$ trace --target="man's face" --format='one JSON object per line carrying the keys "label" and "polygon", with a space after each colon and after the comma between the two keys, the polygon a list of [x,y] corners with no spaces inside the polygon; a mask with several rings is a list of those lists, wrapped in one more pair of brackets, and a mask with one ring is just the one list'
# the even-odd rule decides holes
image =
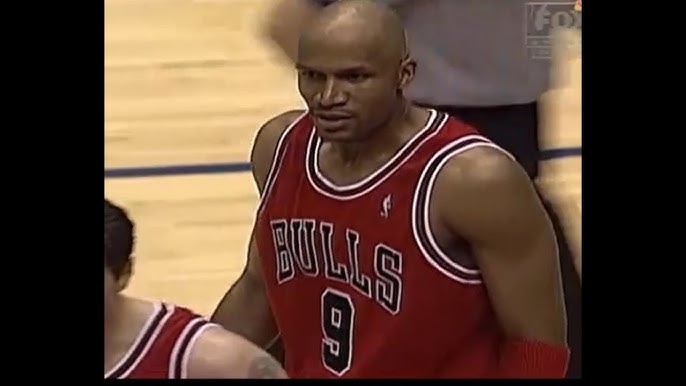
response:
{"label": "man's face", "polygon": [[298,63],[298,82],[299,90],[313,117],[318,133],[324,140],[343,141],[359,141],[373,134],[373,130],[383,124],[391,115],[399,100],[399,92],[401,80],[401,64],[399,60],[394,60],[379,46],[377,37],[366,36],[364,32],[347,34],[330,32],[305,38],[300,44]]}

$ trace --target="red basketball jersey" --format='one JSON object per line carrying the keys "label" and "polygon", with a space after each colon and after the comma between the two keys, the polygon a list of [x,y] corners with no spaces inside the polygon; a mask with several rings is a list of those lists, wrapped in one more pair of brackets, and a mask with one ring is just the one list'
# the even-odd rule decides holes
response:
{"label": "red basketball jersey", "polygon": [[186,368],[192,346],[195,340],[203,331],[207,327],[211,325],[207,320],[187,309],[166,303],[156,302],[153,313],[139,333],[134,343],[124,357],[106,374],[104,378],[159,379],[171,379],[186,378]]}
{"label": "red basketball jersey", "polygon": [[318,153],[322,143],[309,116],[303,115],[283,133],[278,145],[258,212],[257,238],[268,294],[286,350],[286,366],[289,377],[478,377],[487,375],[497,361],[500,333],[477,267],[467,262],[468,249],[450,255],[441,250],[431,232],[428,214],[430,192],[438,172],[452,156],[476,146],[497,147],[468,126],[444,114],[432,110],[429,122],[392,159],[363,181],[346,186],[335,185],[322,174],[318,166]]}

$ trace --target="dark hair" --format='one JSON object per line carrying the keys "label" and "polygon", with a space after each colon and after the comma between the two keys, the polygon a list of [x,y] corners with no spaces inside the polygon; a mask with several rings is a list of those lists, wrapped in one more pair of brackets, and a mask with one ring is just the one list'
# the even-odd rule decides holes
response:
{"label": "dark hair", "polygon": [[105,199],[105,266],[112,270],[113,275],[118,278],[124,268],[129,261],[132,253],[134,241],[134,225],[132,221],[128,216],[126,211],[122,208]]}

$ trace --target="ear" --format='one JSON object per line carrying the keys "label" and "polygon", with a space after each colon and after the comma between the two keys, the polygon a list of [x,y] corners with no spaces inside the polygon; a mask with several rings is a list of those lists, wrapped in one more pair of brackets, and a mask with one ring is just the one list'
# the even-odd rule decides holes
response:
{"label": "ear", "polygon": [[416,61],[408,54],[402,61],[400,66],[399,79],[399,90],[402,90],[407,87],[414,78],[416,69]]}
{"label": "ear", "polygon": [[131,257],[127,263],[122,267],[122,270],[117,280],[117,290],[120,292],[127,288],[133,273],[133,257]]}

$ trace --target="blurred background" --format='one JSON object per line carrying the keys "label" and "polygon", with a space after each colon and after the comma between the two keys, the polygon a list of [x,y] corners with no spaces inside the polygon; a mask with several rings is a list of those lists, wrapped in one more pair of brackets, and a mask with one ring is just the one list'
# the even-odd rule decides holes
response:
{"label": "blurred background", "polygon": [[257,196],[246,163],[254,133],[270,116],[301,105],[296,89],[294,72],[255,31],[271,0],[105,0],[105,195],[129,209],[138,229],[136,272],[129,293],[144,297],[174,301],[209,315],[231,281],[236,279],[244,264],[246,244],[252,223]]}

